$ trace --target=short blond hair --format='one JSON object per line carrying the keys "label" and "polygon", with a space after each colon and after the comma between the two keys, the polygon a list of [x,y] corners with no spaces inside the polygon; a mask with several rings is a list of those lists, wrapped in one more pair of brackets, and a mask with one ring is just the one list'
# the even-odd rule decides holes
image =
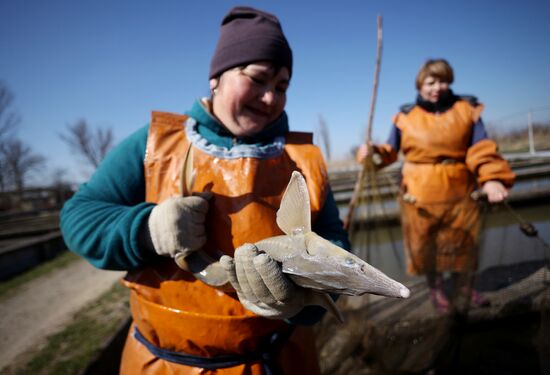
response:
{"label": "short blond hair", "polygon": [[443,82],[450,84],[452,84],[454,80],[454,75],[453,70],[450,64],[444,59],[430,59],[423,64],[418,73],[416,79],[416,87],[419,91],[424,81],[427,77],[432,76],[438,79]]}

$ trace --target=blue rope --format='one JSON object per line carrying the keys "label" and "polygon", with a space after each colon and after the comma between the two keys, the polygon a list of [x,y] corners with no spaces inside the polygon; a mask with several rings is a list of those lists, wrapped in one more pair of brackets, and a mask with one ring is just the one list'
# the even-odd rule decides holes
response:
{"label": "blue rope", "polygon": [[276,357],[280,349],[284,343],[290,336],[294,329],[293,325],[290,329],[285,332],[276,332],[271,336],[267,345],[259,351],[255,353],[236,355],[225,355],[214,357],[207,357],[191,355],[181,352],[177,352],[161,348],[153,344],[146,339],[135,326],[134,337],[142,344],[156,357],[171,362],[184,365],[212,370],[232,367],[252,362],[261,361],[265,375],[276,375],[280,373],[277,367],[276,361]]}

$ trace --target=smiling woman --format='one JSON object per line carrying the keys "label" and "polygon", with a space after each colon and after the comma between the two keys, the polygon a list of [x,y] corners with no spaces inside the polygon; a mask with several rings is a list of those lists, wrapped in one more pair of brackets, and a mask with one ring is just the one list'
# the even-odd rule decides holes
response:
{"label": "smiling woman", "polygon": [[220,78],[214,78],[210,80],[210,84],[212,92],[212,113],[225,127],[229,132],[238,137],[250,137],[259,133],[268,125],[273,123],[282,115],[286,102],[286,91],[289,85],[290,75],[288,68],[284,67],[276,68],[269,62],[259,62],[240,67],[224,72]]}
{"label": "smiling woman", "polygon": [[[312,331],[308,326],[321,320],[325,310],[318,306],[307,306],[299,287],[288,288],[292,283],[282,271],[280,263],[252,244],[281,233],[275,216],[291,176],[296,169],[305,177],[310,203],[304,215],[311,218],[312,228],[319,236],[347,250],[349,245],[328,181],[326,168],[320,150],[312,144],[311,134],[290,132],[285,110],[286,94],[292,74],[292,52],[278,20],[274,15],[253,8],[235,7],[222,20],[221,33],[210,67],[209,80],[212,96],[197,100],[185,115],[153,112],[150,124],[130,136],[109,154],[91,179],[64,207],[61,216],[61,227],[67,246],[99,268],[128,270],[123,283],[131,289],[130,300],[133,321],[121,361],[121,374],[190,374],[205,368],[215,370],[217,374],[263,374],[279,368],[286,374],[315,374],[319,372]],[[191,260],[205,253],[217,259],[224,254],[234,258],[223,271],[232,275],[231,284],[219,289],[203,283],[192,276],[205,270]]]}

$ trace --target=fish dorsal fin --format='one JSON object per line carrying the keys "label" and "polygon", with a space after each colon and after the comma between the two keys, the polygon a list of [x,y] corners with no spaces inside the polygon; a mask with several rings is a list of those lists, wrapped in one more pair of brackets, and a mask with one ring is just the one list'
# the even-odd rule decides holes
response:
{"label": "fish dorsal fin", "polygon": [[311,232],[311,217],[309,196],[306,182],[301,173],[294,171],[285,192],[284,192],[279,210],[277,212],[277,216],[276,221],[279,227],[285,234],[290,235],[301,233],[305,234]]}

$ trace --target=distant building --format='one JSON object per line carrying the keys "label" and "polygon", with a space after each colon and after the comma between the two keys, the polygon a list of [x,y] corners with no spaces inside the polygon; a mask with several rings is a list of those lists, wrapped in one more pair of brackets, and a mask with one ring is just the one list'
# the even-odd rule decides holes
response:
{"label": "distant building", "polygon": [[27,188],[21,192],[15,191],[0,192],[0,213],[4,213],[39,210],[56,210],[61,209],[65,201],[69,199],[75,192],[70,187],[63,185],[57,187],[37,188]]}

